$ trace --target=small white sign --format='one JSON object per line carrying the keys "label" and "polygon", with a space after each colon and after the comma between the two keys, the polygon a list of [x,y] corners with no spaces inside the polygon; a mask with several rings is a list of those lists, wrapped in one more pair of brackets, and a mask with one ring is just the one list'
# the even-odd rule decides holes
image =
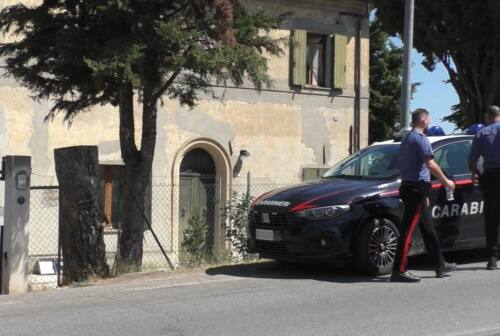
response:
{"label": "small white sign", "polygon": [[275,239],[273,230],[270,230],[256,229],[256,240],[269,241],[274,241]]}

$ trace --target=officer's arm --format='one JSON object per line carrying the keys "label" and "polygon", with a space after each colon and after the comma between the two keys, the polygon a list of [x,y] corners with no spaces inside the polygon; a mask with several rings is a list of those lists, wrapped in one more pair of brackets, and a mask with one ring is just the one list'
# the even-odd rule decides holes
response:
{"label": "officer's arm", "polygon": [[440,180],[442,184],[451,189],[455,189],[455,185],[453,181],[452,181],[446,177],[442,170],[432,157],[431,159],[425,161],[426,166],[428,167],[432,174]]}
{"label": "officer's arm", "polygon": [[437,177],[441,182],[443,184],[447,187],[451,189],[455,189],[455,185],[453,181],[449,180],[445,175],[437,163],[435,162],[431,145],[427,137],[423,137],[419,145],[419,154],[422,159],[433,175]]}

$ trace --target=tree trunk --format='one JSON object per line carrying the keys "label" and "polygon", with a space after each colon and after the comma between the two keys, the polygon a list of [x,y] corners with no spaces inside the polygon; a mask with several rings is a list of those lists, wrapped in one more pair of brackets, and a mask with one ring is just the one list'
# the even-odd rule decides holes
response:
{"label": "tree trunk", "polygon": [[157,98],[149,84],[145,83],[143,91],[143,106],[141,144],[141,150],[137,149],[134,137],[135,132],[133,102],[134,95],[131,83],[123,83],[120,88],[120,140],[122,156],[125,166],[124,189],[124,199],[122,213],[122,230],[120,238],[120,251],[117,263],[117,272],[122,273],[140,271],[142,267],[143,247],[144,230],[146,226],[145,219],[148,217],[146,211],[149,207],[146,202],[151,200],[145,196],[151,182],[151,173],[155,147],[156,135],[157,107],[156,108]]}
{"label": "tree trunk", "polygon": [[142,270],[143,248],[143,243],[145,224],[144,218],[146,217],[146,191],[149,184],[149,179],[139,167],[126,164],[123,184],[124,188],[124,193],[123,208],[120,212],[125,215],[122,218],[122,230],[120,238],[120,254],[117,265],[117,273],[137,272]]}
{"label": "tree trunk", "polygon": [[109,268],[106,262],[106,255],[103,234],[104,229],[96,199],[98,182],[97,172],[98,166],[98,151],[96,146],[79,146],[55,149],[55,166],[60,189],[60,197],[61,201],[59,215],[60,235],[63,259],[63,282],[68,283],[84,281],[92,277],[106,277],[109,273]]}

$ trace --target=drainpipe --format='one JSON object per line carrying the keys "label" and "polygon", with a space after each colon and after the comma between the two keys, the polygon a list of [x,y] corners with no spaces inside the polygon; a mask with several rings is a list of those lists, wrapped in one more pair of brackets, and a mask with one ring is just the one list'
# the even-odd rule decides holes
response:
{"label": "drainpipe", "polygon": [[364,16],[358,16],[356,31],[355,60],[355,113],[354,117],[355,135],[354,143],[355,145],[355,152],[359,151],[361,146],[360,139],[360,130],[361,108],[361,27]]}
{"label": "drainpipe", "polygon": [[352,139],[352,143],[350,152],[356,152],[360,150],[361,146],[360,136],[361,104],[361,36],[362,22],[368,15],[368,1],[367,4],[366,14],[362,14],[343,12],[339,14],[341,15],[353,17],[357,19],[356,25],[355,46],[355,66],[354,87],[355,91],[354,114],[354,127]]}

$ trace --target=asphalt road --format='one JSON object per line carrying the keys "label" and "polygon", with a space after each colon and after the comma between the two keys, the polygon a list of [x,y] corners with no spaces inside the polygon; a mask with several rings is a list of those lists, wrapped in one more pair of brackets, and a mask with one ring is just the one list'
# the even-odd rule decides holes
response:
{"label": "asphalt road", "polygon": [[486,271],[478,251],[447,256],[459,262],[460,270],[448,278],[436,279],[424,257],[410,259],[410,266],[425,279],[419,284],[392,284],[387,277],[370,278],[357,275],[347,270],[331,270],[324,266],[308,267],[288,267],[273,263],[213,268],[203,272],[166,273],[115,280],[98,286],[54,290],[41,293],[0,297],[0,336],[32,335],[117,335],[130,336],[232,335],[304,335],[343,335],[438,335],[442,336],[471,335],[500,335],[500,271]]}

